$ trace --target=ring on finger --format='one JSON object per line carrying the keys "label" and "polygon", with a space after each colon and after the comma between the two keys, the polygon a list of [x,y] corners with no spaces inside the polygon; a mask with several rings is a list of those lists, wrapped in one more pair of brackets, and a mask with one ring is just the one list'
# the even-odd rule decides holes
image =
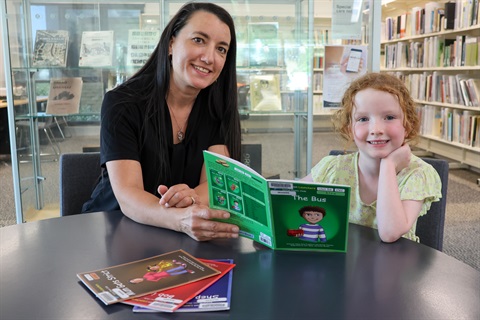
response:
{"label": "ring on finger", "polygon": [[196,203],[196,202],[194,198],[195,197],[190,197],[192,200],[192,204],[191,205],[197,204]]}

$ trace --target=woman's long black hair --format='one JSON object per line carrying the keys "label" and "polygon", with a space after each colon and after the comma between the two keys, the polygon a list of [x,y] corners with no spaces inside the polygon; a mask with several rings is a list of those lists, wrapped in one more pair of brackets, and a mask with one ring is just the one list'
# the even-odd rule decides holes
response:
{"label": "woman's long black hair", "polygon": [[167,136],[168,137],[165,114],[166,104],[166,98],[168,94],[171,74],[171,66],[169,56],[169,50],[170,40],[177,35],[195,12],[200,11],[208,12],[213,14],[229,27],[231,39],[224,67],[216,81],[208,87],[200,91],[197,99],[201,100],[201,105],[206,105],[211,116],[221,123],[220,131],[224,138],[224,143],[228,149],[230,157],[240,161],[241,151],[241,138],[240,119],[238,111],[236,68],[236,59],[237,47],[235,29],[233,20],[229,13],[221,7],[212,3],[192,3],[183,5],[170,21],[162,33],[160,40],[152,54],[144,66],[131,77],[125,84],[129,83],[138,78],[146,76],[151,78],[145,99],[146,107],[146,118],[143,125],[147,126],[153,124],[158,127],[153,132],[159,132],[157,140],[159,144],[159,149],[165,151],[159,153],[159,165],[162,170],[162,176],[168,177],[169,160]]}

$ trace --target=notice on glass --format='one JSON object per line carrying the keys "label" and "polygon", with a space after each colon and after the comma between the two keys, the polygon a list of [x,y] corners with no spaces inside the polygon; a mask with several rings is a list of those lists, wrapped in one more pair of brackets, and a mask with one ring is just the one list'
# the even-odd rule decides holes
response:
{"label": "notice on glass", "polygon": [[341,107],[341,100],[344,93],[353,80],[363,75],[367,72],[367,46],[343,45],[333,45],[329,46],[325,46],[325,65],[323,87],[323,108],[337,108]]}

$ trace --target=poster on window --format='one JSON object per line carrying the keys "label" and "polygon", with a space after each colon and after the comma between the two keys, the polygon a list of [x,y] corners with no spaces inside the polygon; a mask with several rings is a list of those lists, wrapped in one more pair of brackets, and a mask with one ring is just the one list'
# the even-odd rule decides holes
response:
{"label": "poster on window", "polygon": [[353,0],[336,0],[332,2],[332,39],[355,40],[360,40],[362,36],[362,9],[363,1]]}
{"label": "poster on window", "polygon": [[345,91],[353,80],[363,75],[367,72],[367,46],[355,45],[329,45],[325,47],[325,62],[323,88],[323,108],[337,108],[341,107],[341,100]]}

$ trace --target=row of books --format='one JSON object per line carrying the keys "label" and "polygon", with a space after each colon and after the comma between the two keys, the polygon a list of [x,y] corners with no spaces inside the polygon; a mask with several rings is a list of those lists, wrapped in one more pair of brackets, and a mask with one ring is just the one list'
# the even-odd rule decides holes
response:
{"label": "row of books", "polygon": [[[32,66],[37,67],[66,67],[67,63],[67,59],[70,42],[69,32],[65,30],[37,30],[33,49]],[[82,67],[105,67],[114,65],[114,31],[110,30],[108,31],[86,31],[82,33],[81,42],[79,50],[79,58],[78,65]],[[154,49],[160,37],[160,32],[157,30],[129,30],[127,50],[126,55],[121,53],[115,65],[130,66],[142,66],[147,60]]]}
{"label": "row of books", "polygon": [[233,269],[235,265],[232,259],[208,260],[197,258],[182,250],[177,250],[153,257],[124,264],[86,272],[78,273],[77,276],[89,290],[93,292],[97,298],[107,305],[119,302],[133,306],[133,312],[196,312],[229,310],[232,285]]}
{"label": "row of books", "polygon": [[423,41],[409,42],[401,42],[385,45],[385,56],[384,66],[389,69],[396,68],[448,67],[473,66],[480,65],[480,36],[460,35],[452,39],[439,36],[428,37],[423,39]]}
{"label": "row of books", "polygon": [[436,1],[432,1],[427,3],[422,7],[417,6],[400,15],[392,17],[387,17],[382,24],[382,30],[381,35],[382,41],[386,41],[419,35],[445,31],[445,30],[465,28],[476,25],[480,22],[479,13],[479,4],[480,0],[458,0],[445,3],[440,3]]}
{"label": "row of books", "polygon": [[324,57],[322,56],[314,56],[313,61],[313,68],[323,68],[324,66]]}
{"label": "row of books", "polygon": [[320,28],[315,30],[314,31],[314,42],[316,46],[321,45],[325,45],[330,43],[330,37],[331,31],[328,29],[324,29]]}
{"label": "row of books", "polygon": [[313,74],[313,90],[319,92],[317,91],[321,91],[323,88],[323,73],[320,73],[318,72]]}
{"label": "row of books", "polygon": [[427,105],[417,107],[417,113],[421,121],[421,134],[427,136],[433,136],[448,141],[463,144],[472,147],[480,148],[480,113],[467,110],[453,109],[446,107],[442,107]]}
{"label": "row of books", "polygon": [[453,104],[470,107],[480,107],[480,79],[471,77],[464,74],[443,74],[439,72],[425,72],[421,73],[411,74],[393,73],[403,81],[409,90],[413,98],[417,100]]}

